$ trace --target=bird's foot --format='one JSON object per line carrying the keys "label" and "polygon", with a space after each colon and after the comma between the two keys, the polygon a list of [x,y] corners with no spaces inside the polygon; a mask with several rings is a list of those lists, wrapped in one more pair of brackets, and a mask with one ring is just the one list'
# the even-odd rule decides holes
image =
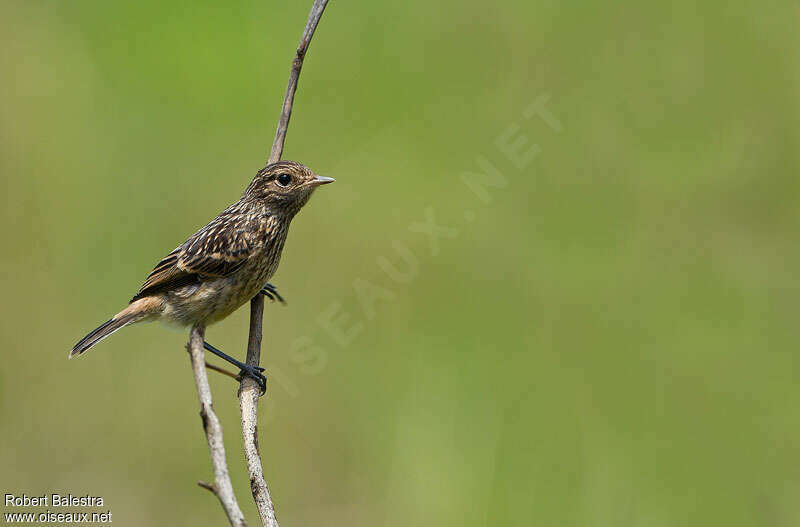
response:
{"label": "bird's foot", "polygon": [[242,380],[245,376],[249,376],[255,380],[258,384],[261,389],[262,393],[266,393],[266,376],[262,373],[265,369],[263,367],[253,366],[243,364],[239,373],[239,376]]}
{"label": "bird's foot", "polygon": [[240,368],[238,379],[241,381],[246,375],[256,380],[262,391],[262,394],[266,393],[266,378],[263,374],[264,368],[257,366],[252,366],[242,362],[226,354],[208,343],[204,341],[204,348],[214,354],[228,362]]}
{"label": "bird's foot", "polygon": [[281,303],[285,305],[287,303],[284,299],[277,291],[276,286],[268,282],[260,292],[262,294],[274,302],[276,298]]}

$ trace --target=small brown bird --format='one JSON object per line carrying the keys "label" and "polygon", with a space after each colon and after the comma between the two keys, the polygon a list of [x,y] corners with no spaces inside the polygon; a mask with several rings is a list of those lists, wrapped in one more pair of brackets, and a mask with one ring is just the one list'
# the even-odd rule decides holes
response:
{"label": "small brown bird", "polygon": [[[140,322],[158,320],[181,326],[189,326],[200,323],[208,325],[223,319],[259,293],[284,301],[268,281],[276,271],[291,220],[309,199],[317,186],[333,182],[333,178],[318,176],[304,165],[290,161],[278,161],[260,170],[238,201],[230,206],[159,262],[126,308],[80,340],[70,352],[70,358],[82,353],[123,327]],[[243,374],[253,375],[264,386],[263,369],[251,367],[223,353],[205,342],[205,348],[240,368]]]}

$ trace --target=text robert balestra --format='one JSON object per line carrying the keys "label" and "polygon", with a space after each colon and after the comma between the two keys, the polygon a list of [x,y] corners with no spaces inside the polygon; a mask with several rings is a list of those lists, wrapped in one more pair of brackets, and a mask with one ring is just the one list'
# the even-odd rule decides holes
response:
{"label": "text robert balestra", "polygon": [[89,507],[93,506],[100,507],[104,506],[104,499],[99,496],[83,495],[85,496],[77,496],[70,494],[61,495],[55,493],[38,496],[30,496],[26,494],[17,495],[6,493],[4,496],[4,503],[6,507]]}

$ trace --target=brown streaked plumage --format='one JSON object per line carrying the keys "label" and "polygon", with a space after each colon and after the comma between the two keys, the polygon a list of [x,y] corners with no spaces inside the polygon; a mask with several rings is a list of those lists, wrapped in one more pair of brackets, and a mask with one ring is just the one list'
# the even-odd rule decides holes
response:
{"label": "brown streaked plumage", "polygon": [[158,263],[127,307],[79,341],[71,350],[70,357],[81,354],[119,329],[138,322],[158,320],[182,326],[201,324],[207,325],[223,319],[260,292],[277,268],[291,220],[308,200],[316,187],[334,180],[316,175],[304,165],[290,161],[278,161],[260,170],[238,201],[226,209]]}

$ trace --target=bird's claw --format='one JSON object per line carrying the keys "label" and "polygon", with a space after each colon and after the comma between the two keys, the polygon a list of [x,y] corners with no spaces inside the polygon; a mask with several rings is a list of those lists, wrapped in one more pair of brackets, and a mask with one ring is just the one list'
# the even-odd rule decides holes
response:
{"label": "bird's claw", "polygon": [[238,376],[242,379],[246,376],[253,378],[258,384],[261,389],[262,393],[266,393],[266,386],[267,378],[263,375],[264,367],[252,366],[244,364],[241,368]]}
{"label": "bird's claw", "polygon": [[228,362],[240,368],[238,379],[241,382],[244,377],[248,376],[256,380],[262,391],[262,396],[266,391],[266,377],[261,373],[265,371],[263,367],[250,365],[240,361],[226,354],[205,341],[204,342],[204,348],[214,354]]}
{"label": "bird's claw", "polygon": [[274,302],[276,298],[282,304],[287,305],[285,300],[277,291],[277,287],[270,283],[267,283],[263,289],[259,292]]}

